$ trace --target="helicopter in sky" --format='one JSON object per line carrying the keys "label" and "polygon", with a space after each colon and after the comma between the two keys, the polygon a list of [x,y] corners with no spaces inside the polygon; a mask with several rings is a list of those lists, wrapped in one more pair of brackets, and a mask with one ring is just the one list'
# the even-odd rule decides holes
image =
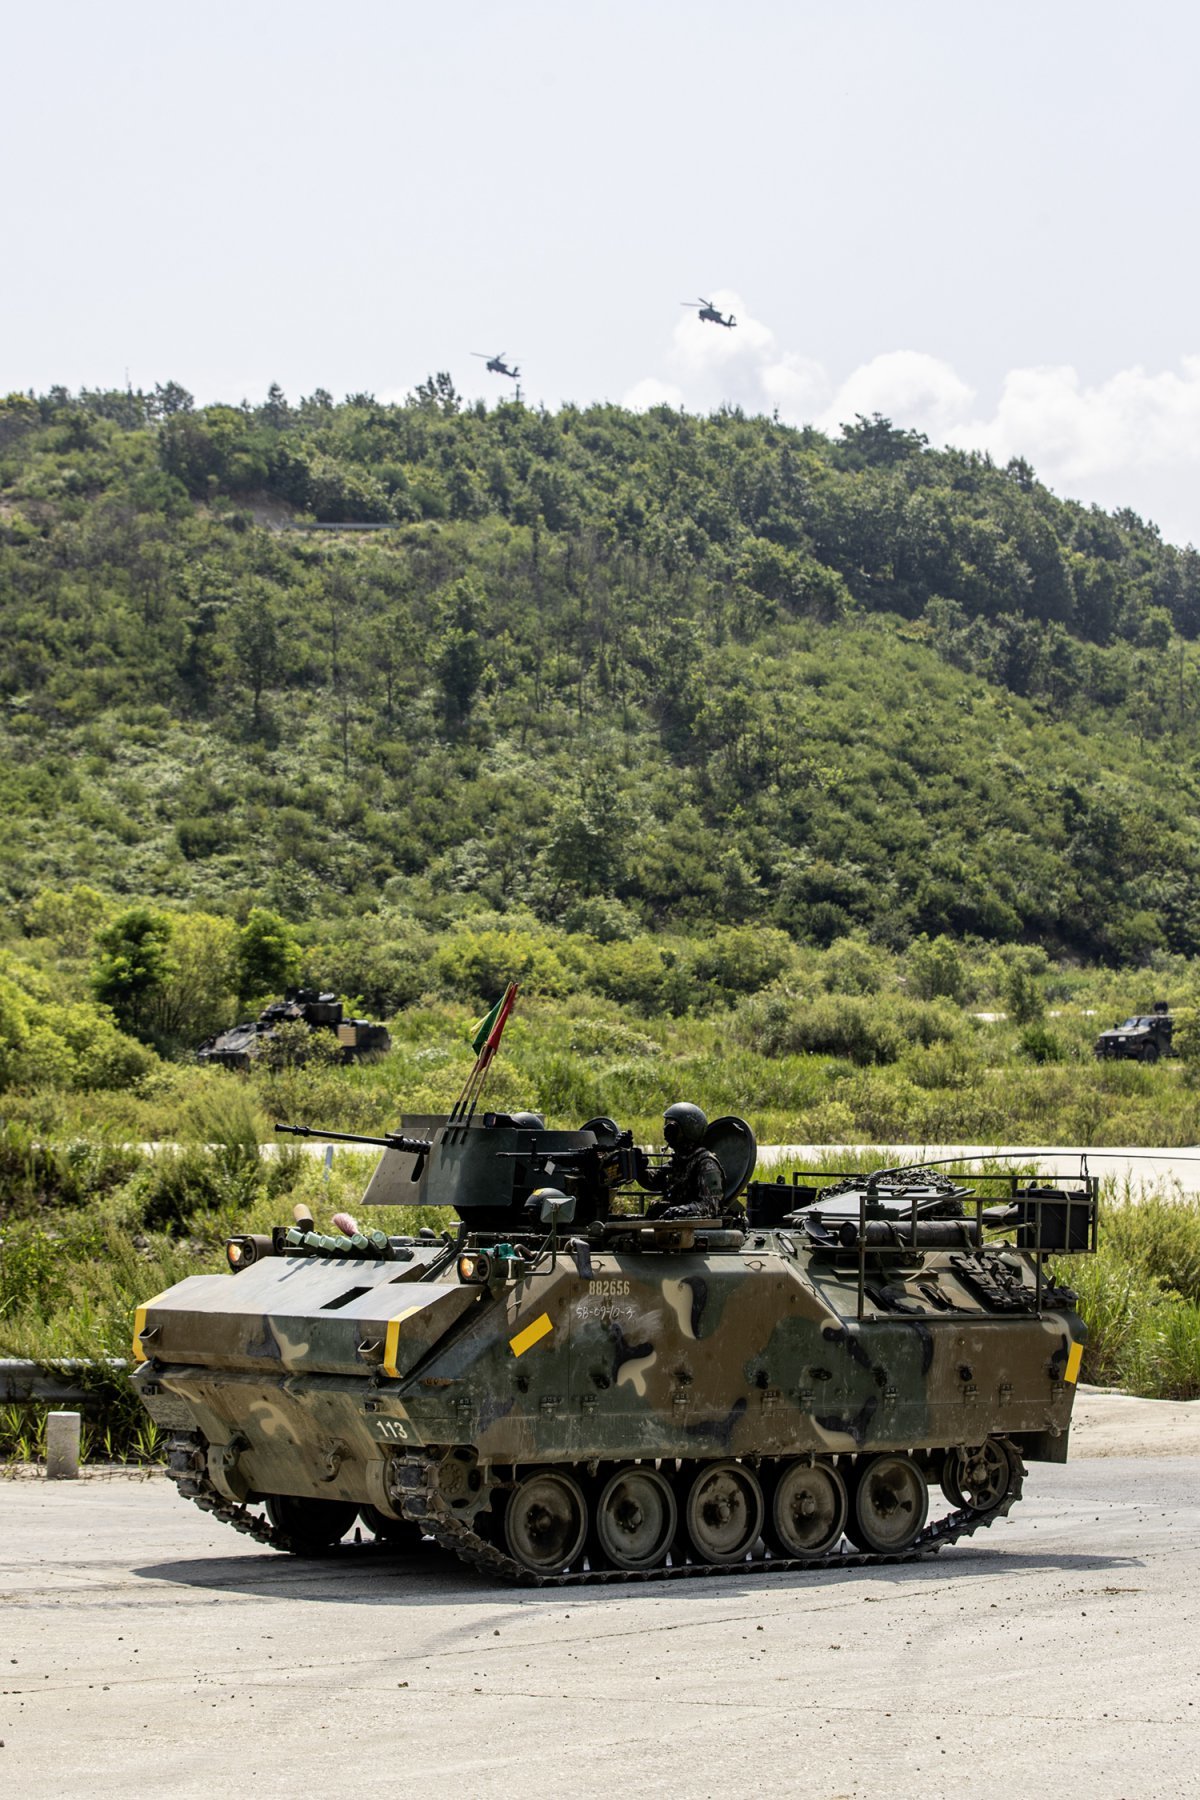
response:
{"label": "helicopter in sky", "polygon": [[727,318],[714,306],[712,302],[701,297],[699,302],[685,302],[680,304],[698,310],[698,316],[701,321],[708,321],[731,329],[736,327],[736,318],[731,313]]}
{"label": "helicopter in sky", "polygon": [[517,380],[520,372],[518,367],[508,367],[504,360],[505,353],[503,351],[493,356],[489,356],[485,353],[472,352],[473,355],[485,360],[488,371],[496,373]]}

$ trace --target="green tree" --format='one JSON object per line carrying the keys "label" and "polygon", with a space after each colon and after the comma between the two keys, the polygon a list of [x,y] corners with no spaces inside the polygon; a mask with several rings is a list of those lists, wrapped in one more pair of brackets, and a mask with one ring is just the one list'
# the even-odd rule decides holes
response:
{"label": "green tree", "polygon": [[1200,1006],[1193,999],[1190,1003],[1174,1007],[1172,1011],[1173,1028],[1172,1043],[1191,1079],[1200,1073]]}
{"label": "green tree", "polygon": [[1032,972],[1021,962],[1012,962],[1006,970],[1002,988],[1002,996],[1006,1010],[1013,1021],[1023,1026],[1040,1023],[1044,1015],[1045,1003],[1041,988]]}
{"label": "green tree", "polygon": [[169,381],[165,384],[156,384],[153,395],[148,402],[148,409],[151,417],[168,418],[180,413],[192,412],[194,405],[194,399],[190,392],[174,381]]}
{"label": "green tree", "polygon": [[921,453],[929,443],[925,434],[895,426],[891,420],[877,412],[868,417],[857,413],[853,424],[842,423],[841,428],[842,438],[838,447],[840,464],[847,468],[889,467]]}
{"label": "green tree", "polygon": [[293,983],[300,961],[300,952],[290,925],[279,915],[265,908],[253,908],[237,937],[233,957],[233,973],[238,999],[245,1003],[275,994]]}
{"label": "green tree", "polygon": [[482,598],[469,580],[459,580],[441,611],[441,632],[434,655],[433,671],[438,687],[438,708],[446,727],[452,731],[459,729],[470,715],[483,672],[484,658],[482,630],[485,609]]}
{"label": "green tree", "polygon": [[906,959],[910,992],[919,1000],[930,1000],[941,997],[956,1001],[963,999],[966,985],[966,975],[958,950],[952,939],[943,934],[931,939],[923,932],[911,945]]}
{"label": "green tree", "polygon": [[234,1002],[236,933],[231,922],[208,913],[196,912],[176,915],[172,921],[170,969],[147,997],[145,1020],[147,1030],[157,1044],[173,1047],[192,1046],[229,1025]]}
{"label": "green tree", "polygon": [[30,1035],[31,1007],[27,997],[16,984],[4,977],[0,977],[0,1088],[6,1087],[19,1076]]}
{"label": "green tree", "polygon": [[278,673],[281,657],[277,617],[270,597],[264,585],[256,582],[234,606],[232,614],[232,642],[238,668],[253,694],[253,724],[256,732],[262,728],[262,694]]}
{"label": "green tree", "polygon": [[95,933],[110,910],[109,904],[97,890],[87,884],[77,883],[68,893],[46,888],[40,889],[24,909],[24,928],[30,937],[45,937],[51,939],[60,951],[69,956],[83,956],[91,946]]}
{"label": "green tree", "polygon": [[610,772],[600,771],[582,781],[578,788],[561,798],[552,816],[545,853],[545,865],[559,892],[565,888],[582,895],[610,892],[621,880],[627,865],[627,849],[632,823],[631,811]]}
{"label": "green tree", "polygon": [[119,1026],[139,1037],[144,1034],[151,999],[172,973],[171,947],[172,923],[170,917],[147,906],[135,906],[119,914],[97,934],[96,943],[99,959],[92,972],[91,985],[96,999],[111,1008]]}

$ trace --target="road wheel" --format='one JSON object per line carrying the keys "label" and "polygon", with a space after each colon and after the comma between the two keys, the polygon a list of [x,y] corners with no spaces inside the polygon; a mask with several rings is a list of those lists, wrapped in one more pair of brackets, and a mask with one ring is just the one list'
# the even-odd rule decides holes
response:
{"label": "road wheel", "polygon": [[564,1471],[545,1469],[528,1473],[511,1492],[505,1509],[504,1534],[509,1554],[526,1569],[546,1576],[564,1571],[581,1555],[587,1533],[588,1511],[583,1492],[573,1477]]}
{"label": "road wheel", "polygon": [[266,1511],[271,1524],[289,1539],[285,1547],[291,1553],[301,1555],[319,1555],[339,1542],[355,1521],[359,1509],[353,1503],[292,1496],[267,1496]]}
{"label": "road wheel", "polygon": [[847,1521],[849,1502],[845,1484],[840,1474],[831,1464],[796,1461],[784,1466],[774,1490],[771,1506],[771,1534],[775,1547],[786,1557],[816,1556],[831,1550],[841,1538]]}
{"label": "road wheel", "polygon": [[762,1532],[765,1507],[762,1490],[755,1473],[746,1465],[730,1459],[702,1468],[692,1482],[685,1508],[686,1530],[694,1553],[700,1561],[716,1565],[744,1561]]}
{"label": "road wheel", "polygon": [[883,1554],[893,1554],[907,1549],[920,1533],[928,1513],[928,1487],[923,1473],[909,1456],[884,1453],[868,1459],[857,1474],[846,1533],[860,1549]]}
{"label": "road wheel", "polygon": [[664,1562],[676,1534],[678,1511],[674,1493],[666,1477],[652,1467],[633,1465],[618,1469],[602,1487],[596,1501],[593,1526],[594,1544],[599,1560],[623,1569],[650,1569]]}
{"label": "road wheel", "polygon": [[1012,1472],[1009,1456],[1003,1445],[996,1440],[988,1440],[977,1448],[955,1448],[948,1452],[943,1467],[941,1482],[942,1492],[953,1507],[979,1514],[990,1512],[1002,1501],[1009,1488]]}

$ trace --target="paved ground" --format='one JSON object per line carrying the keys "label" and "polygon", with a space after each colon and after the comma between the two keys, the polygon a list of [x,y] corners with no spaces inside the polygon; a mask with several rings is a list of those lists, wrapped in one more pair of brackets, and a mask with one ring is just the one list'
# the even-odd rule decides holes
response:
{"label": "paved ground", "polygon": [[0,1481],[0,1789],[21,1796],[358,1796],[366,1792],[500,1796],[618,1792],[655,1795],[980,1796],[1063,1788],[1097,1799],[1200,1793],[1200,1456],[1102,1457],[1034,1471],[1012,1520],[924,1565],[857,1573],[701,1580],[570,1593],[494,1589],[449,1559],[381,1560],[351,1551],[333,1564],[305,1565],[262,1550],[185,1505],[164,1480]]}

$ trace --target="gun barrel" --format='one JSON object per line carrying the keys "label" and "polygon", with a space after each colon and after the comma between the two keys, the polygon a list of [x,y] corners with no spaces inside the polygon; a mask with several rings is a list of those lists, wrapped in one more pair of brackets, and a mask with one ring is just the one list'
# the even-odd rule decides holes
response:
{"label": "gun barrel", "polygon": [[387,1134],[383,1136],[368,1136],[309,1126],[278,1123],[273,1127],[276,1133],[294,1135],[301,1137],[343,1142],[394,1149],[416,1154],[428,1154],[432,1144],[426,1140],[407,1137],[402,1134]]}

